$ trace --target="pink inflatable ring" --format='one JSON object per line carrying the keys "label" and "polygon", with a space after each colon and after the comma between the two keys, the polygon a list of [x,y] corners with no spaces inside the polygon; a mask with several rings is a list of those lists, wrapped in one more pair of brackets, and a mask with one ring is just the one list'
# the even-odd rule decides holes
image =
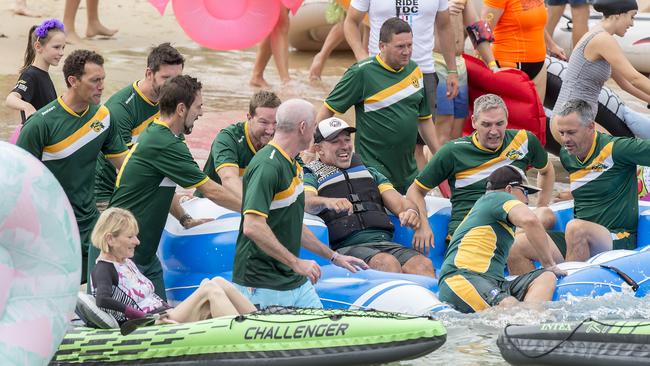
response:
{"label": "pink inflatable ring", "polygon": [[0,364],[5,365],[46,365],[57,349],[67,329],[68,317],[73,311],[79,286],[81,263],[81,251],[77,226],[72,209],[63,190],[56,179],[42,163],[20,148],[5,142],[0,142],[0,189],[3,193],[0,197]]}

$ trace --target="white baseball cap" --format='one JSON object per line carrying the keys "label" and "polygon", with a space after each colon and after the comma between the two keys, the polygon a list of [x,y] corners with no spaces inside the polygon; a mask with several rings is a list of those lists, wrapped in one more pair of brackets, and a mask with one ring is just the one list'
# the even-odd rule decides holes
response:
{"label": "white baseball cap", "polygon": [[343,120],[339,118],[335,117],[331,117],[325,119],[318,123],[314,136],[314,142],[319,143],[325,140],[331,140],[337,137],[340,132],[345,131],[352,133],[356,131],[356,128],[350,126]]}

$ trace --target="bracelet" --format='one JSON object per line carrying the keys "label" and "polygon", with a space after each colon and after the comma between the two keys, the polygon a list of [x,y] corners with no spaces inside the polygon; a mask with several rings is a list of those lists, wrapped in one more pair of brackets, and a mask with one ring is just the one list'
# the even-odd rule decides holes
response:
{"label": "bracelet", "polygon": [[418,217],[420,216],[418,210],[411,208],[407,208],[406,211],[413,211]]}
{"label": "bracelet", "polygon": [[192,220],[192,218],[188,213],[184,213],[179,219],[179,223],[185,228],[187,223]]}
{"label": "bracelet", "polygon": [[450,74],[456,74],[457,76],[458,72],[457,70],[447,70],[447,73]]}
{"label": "bracelet", "polygon": [[495,67],[498,68],[498,65],[496,61],[494,59],[492,62],[491,60],[488,64],[488,67],[491,68]]}
{"label": "bracelet", "polygon": [[332,257],[330,258],[330,262],[333,263],[334,263],[334,262],[339,255],[339,253],[338,253],[335,251],[334,250]]}

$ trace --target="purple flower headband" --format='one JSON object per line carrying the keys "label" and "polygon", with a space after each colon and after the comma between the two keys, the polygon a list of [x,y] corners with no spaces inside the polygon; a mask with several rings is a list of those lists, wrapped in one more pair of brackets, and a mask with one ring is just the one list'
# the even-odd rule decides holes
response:
{"label": "purple flower headband", "polygon": [[38,38],[42,39],[47,37],[48,33],[51,29],[58,29],[63,32],[64,30],[64,26],[62,22],[57,19],[48,19],[42,22],[34,31]]}

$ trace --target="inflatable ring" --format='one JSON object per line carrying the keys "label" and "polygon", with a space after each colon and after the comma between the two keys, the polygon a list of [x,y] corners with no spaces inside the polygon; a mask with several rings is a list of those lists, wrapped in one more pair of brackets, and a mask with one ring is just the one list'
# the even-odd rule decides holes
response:
{"label": "inflatable ring", "polygon": [[22,126],[20,123],[14,130],[10,136],[8,141],[12,144],[15,144],[19,136]]}
{"label": "inflatable ring", "polygon": [[3,178],[0,184],[3,193],[0,197],[0,360],[5,364],[46,365],[57,349],[67,329],[68,317],[74,309],[81,272],[81,248],[74,214],[65,194],[55,177],[35,158],[20,148],[5,142],[0,142],[0,174]]}
{"label": "inflatable ring", "polygon": [[[289,34],[289,42],[292,47],[300,51],[320,51],[325,40],[329,32],[333,25],[328,23],[325,16],[326,9],[329,5],[329,1],[313,1],[303,5],[291,19]],[[351,49],[347,43],[343,41],[334,49],[340,51]]]}
{"label": "inflatable ring", "polygon": [[[236,1],[214,0],[193,1],[177,0],[172,2],[175,15],[179,24],[190,38],[201,45],[216,50],[227,50],[248,48],[260,42],[271,33],[277,22],[283,5],[295,14],[303,0],[240,0]],[[170,0],[148,0],[162,15]]]}

